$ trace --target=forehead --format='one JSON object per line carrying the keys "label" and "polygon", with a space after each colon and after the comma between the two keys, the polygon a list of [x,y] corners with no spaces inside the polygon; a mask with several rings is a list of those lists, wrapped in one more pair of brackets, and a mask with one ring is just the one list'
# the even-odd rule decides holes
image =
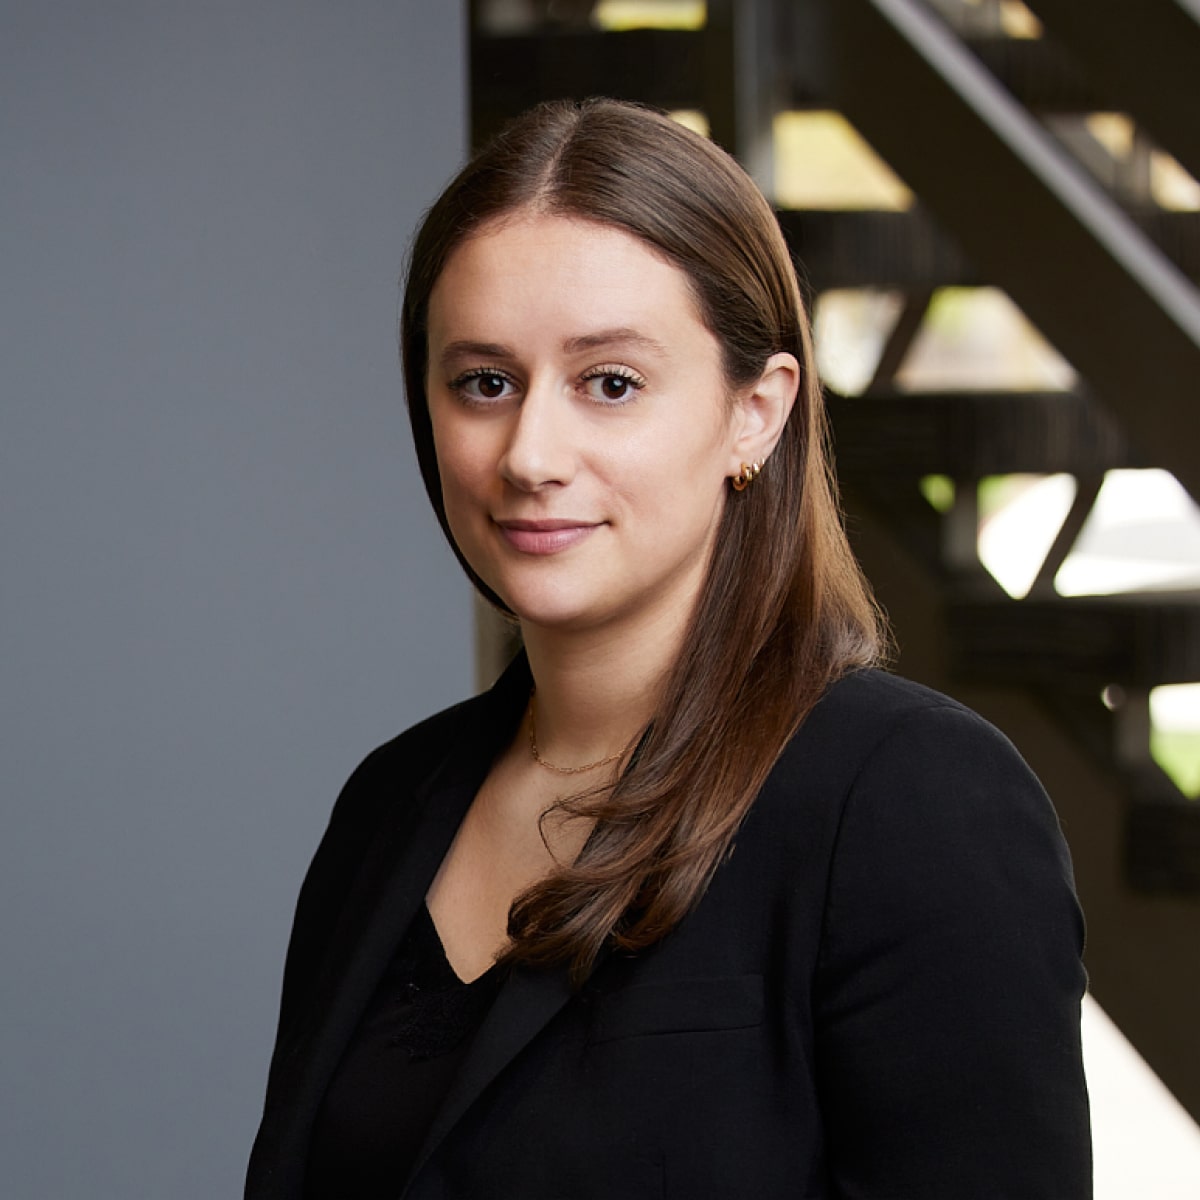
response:
{"label": "forehead", "polygon": [[701,320],[687,274],[642,240],[613,226],[555,215],[525,215],[491,223],[455,248],[434,287],[429,306],[430,343],[481,333],[483,327],[528,335],[544,332],[577,336],[596,326],[644,327],[649,336],[686,338],[708,333]]}

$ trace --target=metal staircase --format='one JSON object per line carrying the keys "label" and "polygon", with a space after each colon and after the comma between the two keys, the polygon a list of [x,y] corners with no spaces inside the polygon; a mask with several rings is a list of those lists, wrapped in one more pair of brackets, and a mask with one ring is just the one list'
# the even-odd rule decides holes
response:
{"label": "metal staircase", "polygon": [[[780,211],[780,218],[814,295],[840,287],[902,290],[905,300],[869,386],[861,396],[830,396],[836,453],[852,539],[896,630],[902,672],[958,695],[1006,730],[1047,784],[1063,819],[1089,924],[1088,967],[1096,997],[1194,1118],[1200,1119],[1200,1048],[1194,1008],[1200,993],[1200,802],[1187,799],[1150,756],[1149,693],[1159,684],[1200,681],[1200,594],[1178,592],[1065,598],[1052,586],[1109,469],[1165,467],[1200,499],[1200,214],[1156,208],[1138,171],[1118,170],[1080,118],[1098,110],[1130,113],[1146,146],[1151,136],[1200,178],[1200,25],[1181,0],[1027,0],[1044,37],[1003,37],[1003,0],[710,0],[703,28],[602,31],[593,22],[595,3],[472,0],[471,113],[477,141],[538,99],[606,94],[706,114],[713,137],[737,154],[771,194],[773,120],[784,109],[827,108],[842,112],[918,197],[908,211]],[[1079,373],[1078,385],[1062,392],[903,392],[895,380],[936,288],[984,284],[1006,291]],[[1026,599],[1014,600],[982,569],[977,550],[979,480],[1015,473],[1068,472],[1077,480],[1076,500]],[[941,512],[925,499],[918,481],[936,473],[954,481],[953,503]]]}

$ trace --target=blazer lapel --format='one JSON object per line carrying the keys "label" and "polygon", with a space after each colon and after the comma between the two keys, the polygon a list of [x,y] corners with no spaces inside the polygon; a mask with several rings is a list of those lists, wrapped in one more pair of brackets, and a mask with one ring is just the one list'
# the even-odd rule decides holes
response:
{"label": "blazer lapel", "polygon": [[412,920],[474,794],[467,786],[442,790],[440,777],[432,795],[412,795],[408,801],[421,807],[415,818],[383,832],[362,869],[339,922],[335,943],[338,950],[325,969],[324,984],[291,1034],[281,1043],[273,1067],[266,1111],[254,1151],[268,1165],[260,1193],[264,1196],[299,1197],[311,1130],[326,1090],[349,1041],[399,941]]}
{"label": "blazer lapel", "polygon": [[410,924],[472,800],[475,789],[468,780],[442,778],[452,766],[448,764],[427,794],[416,798],[421,810],[415,821],[400,830],[392,830],[378,843],[364,868],[339,925],[340,953],[328,970],[329,990],[314,1006],[310,1024],[308,1059],[321,1095],[402,936]]}
{"label": "blazer lapel", "polygon": [[517,966],[503,985],[478,1032],[420,1151],[403,1195],[407,1195],[424,1164],[481,1093],[551,1020],[571,998],[572,990],[566,969],[530,969]]}

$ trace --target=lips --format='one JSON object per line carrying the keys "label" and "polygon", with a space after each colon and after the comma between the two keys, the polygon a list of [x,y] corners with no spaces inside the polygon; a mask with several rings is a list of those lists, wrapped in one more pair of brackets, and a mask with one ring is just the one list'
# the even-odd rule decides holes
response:
{"label": "lips", "polygon": [[505,542],[519,552],[532,555],[553,555],[574,546],[585,540],[598,528],[600,524],[571,519],[526,520],[516,519],[495,521]]}

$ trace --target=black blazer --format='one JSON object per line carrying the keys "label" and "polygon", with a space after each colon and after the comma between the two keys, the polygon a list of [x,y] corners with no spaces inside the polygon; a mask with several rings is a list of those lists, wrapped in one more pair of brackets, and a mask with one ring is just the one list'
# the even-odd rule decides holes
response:
{"label": "black blazer", "polygon": [[[860,671],[834,685],[784,751],[699,906],[661,944],[635,957],[611,952],[576,995],[561,971],[517,969],[504,984],[427,1139],[404,1200],[840,1198],[860,1200],[1080,1200],[1091,1195],[1089,1121],[1079,1042],[1082,929],[1067,852],[1045,793],[1010,744],[981,718],[944,696],[878,671]],[[528,667],[520,658],[492,691],[431,718],[370,754],[345,787],[301,891],[285,972],[278,1037],[245,1193],[254,1200],[300,1198],[310,1129],[325,1088],[390,956],[422,899],[494,755],[514,734],[529,692]]]}

